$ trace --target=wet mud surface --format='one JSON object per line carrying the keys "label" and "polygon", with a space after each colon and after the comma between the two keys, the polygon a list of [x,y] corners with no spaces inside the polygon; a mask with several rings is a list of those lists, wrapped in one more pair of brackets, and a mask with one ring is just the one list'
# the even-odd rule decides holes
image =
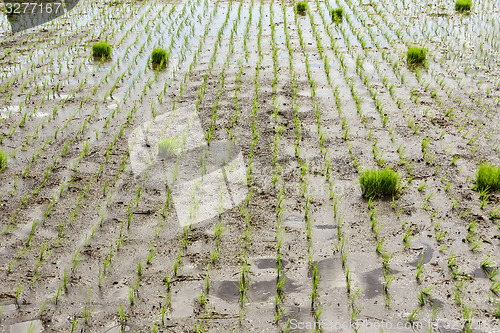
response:
{"label": "wet mud surface", "polygon": [[[8,160],[0,176],[0,332],[380,332],[499,332],[500,281],[496,274],[499,263],[499,193],[493,193],[483,202],[473,186],[478,165],[486,160],[499,166],[500,88],[498,2],[476,1],[470,14],[455,12],[453,4],[445,1],[309,1],[305,13],[294,12],[294,2],[258,1],[80,1],[70,12],[49,23],[14,34],[5,16],[0,16],[0,146]],[[370,201],[362,196],[359,171],[387,166],[398,172],[402,185],[397,195]],[[415,44],[427,49],[427,61],[421,66],[407,66],[406,50]],[[110,60],[90,57],[91,44],[104,39],[114,47]],[[150,65],[151,51],[160,46],[170,53],[165,69]],[[333,23],[329,11],[343,7],[343,20]]]}

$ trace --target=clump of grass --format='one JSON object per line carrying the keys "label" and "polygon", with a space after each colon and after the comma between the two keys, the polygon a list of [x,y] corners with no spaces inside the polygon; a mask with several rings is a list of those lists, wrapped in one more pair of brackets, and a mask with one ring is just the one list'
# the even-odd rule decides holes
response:
{"label": "clump of grass", "polygon": [[2,171],[7,166],[8,154],[7,154],[0,149],[0,171]]}
{"label": "clump of grass", "polygon": [[407,63],[411,65],[413,65],[420,64],[424,62],[426,58],[426,50],[422,48],[416,47],[410,47],[407,52]]}
{"label": "clump of grass", "polygon": [[475,188],[480,191],[495,191],[500,189],[500,168],[486,162],[481,164],[477,172]]}
{"label": "clump of grass", "polygon": [[92,49],[92,55],[93,57],[106,58],[110,57],[112,49],[110,45],[108,43],[104,42],[98,42],[93,44]]}
{"label": "clump of grass", "polygon": [[457,0],[455,3],[455,10],[463,12],[466,11],[470,11],[472,6],[472,1],[470,0]]}
{"label": "clump of grass", "polygon": [[372,170],[367,170],[361,173],[359,180],[361,187],[363,195],[366,197],[393,195],[397,192],[399,184],[399,177],[397,173],[388,167],[383,170],[374,169]]}
{"label": "clump of grass", "polygon": [[168,53],[166,50],[159,48],[155,48],[157,49],[154,49],[151,55],[151,60],[153,65],[165,65],[167,62],[168,57]]}
{"label": "clump of grass", "polygon": [[337,22],[342,21],[343,15],[343,9],[341,6],[340,8],[332,9],[330,13],[332,20],[332,21]]}
{"label": "clump of grass", "polygon": [[177,146],[177,142],[176,138],[166,138],[161,140],[160,140],[158,144],[158,155],[162,158],[167,158],[175,156],[175,151]]}
{"label": "clump of grass", "polygon": [[297,3],[296,8],[297,12],[302,13],[306,11],[308,6],[307,2],[303,1]]}

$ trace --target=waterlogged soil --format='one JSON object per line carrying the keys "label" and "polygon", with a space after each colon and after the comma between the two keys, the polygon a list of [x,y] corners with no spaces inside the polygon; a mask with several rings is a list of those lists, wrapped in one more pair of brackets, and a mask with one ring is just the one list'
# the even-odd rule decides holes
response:
{"label": "waterlogged soil", "polygon": [[[6,169],[0,172],[0,332],[316,332],[380,332],[461,332],[470,327],[473,332],[500,332],[496,315],[500,302],[493,291],[500,292],[495,272],[500,261],[497,210],[500,196],[494,192],[483,202],[472,188],[479,162],[486,160],[498,165],[500,70],[498,65],[499,7],[495,0],[477,2],[470,14],[456,13],[449,2],[309,2],[309,14],[295,16],[292,2],[222,2],[184,1],[104,2],[81,1],[71,13],[50,23],[13,35],[3,17],[0,22],[0,120],[1,149],[9,155]],[[369,202],[362,194],[358,180],[361,169],[389,167],[400,173],[401,187],[397,195]],[[414,43],[427,48],[428,61],[418,68],[406,66],[406,48]],[[171,56],[165,69],[155,70],[148,63],[150,51],[157,46],[171,47]],[[106,39],[114,47],[112,57],[104,62],[89,57],[91,43]],[[167,156],[158,157],[158,146],[163,138],[175,138]],[[345,18],[333,25],[327,10],[343,6]]]}

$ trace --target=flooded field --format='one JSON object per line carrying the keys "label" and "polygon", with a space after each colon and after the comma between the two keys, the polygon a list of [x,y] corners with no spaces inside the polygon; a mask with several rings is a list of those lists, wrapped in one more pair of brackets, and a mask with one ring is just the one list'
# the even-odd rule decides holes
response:
{"label": "flooded field", "polygon": [[[370,332],[500,332],[500,250],[500,193],[474,189],[478,167],[485,161],[500,166],[500,22],[500,3],[496,0],[475,0],[470,11],[458,11],[451,1],[310,0],[303,11],[296,10],[298,2],[205,0],[167,1],[109,1],[81,0],[72,10],[50,22],[14,34],[5,14],[0,20],[0,332]],[[396,171],[400,180],[397,195],[366,199],[358,177],[365,170],[386,168]],[[92,45],[105,41],[113,47],[110,58],[92,57]],[[425,62],[408,65],[407,50],[415,46],[425,49]],[[165,67],[150,63],[153,49],[167,50]]]}

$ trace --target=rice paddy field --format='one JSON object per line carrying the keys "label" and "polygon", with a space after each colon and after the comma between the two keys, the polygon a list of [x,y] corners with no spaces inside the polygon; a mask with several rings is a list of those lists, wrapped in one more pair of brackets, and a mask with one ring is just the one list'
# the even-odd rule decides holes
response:
{"label": "rice paddy field", "polygon": [[[80,0],[72,10],[49,22],[14,33],[7,14],[0,18],[0,333],[65,332],[500,332],[499,220],[500,156],[500,3],[496,0],[461,1],[353,0],[311,0],[306,3],[270,0],[186,0],[177,2],[158,0]],[[6,14],[8,2],[0,6]]]}

